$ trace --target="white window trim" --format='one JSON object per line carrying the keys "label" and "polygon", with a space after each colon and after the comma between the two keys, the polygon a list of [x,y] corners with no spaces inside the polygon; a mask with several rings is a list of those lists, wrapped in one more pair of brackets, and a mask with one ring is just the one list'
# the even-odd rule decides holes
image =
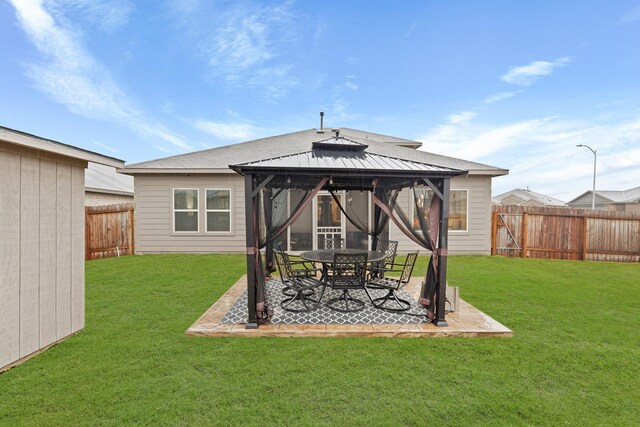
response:
{"label": "white window trim", "polygon": [[[467,199],[466,208],[466,217],[467,219],[466,224],[466,228],[461,230],[457,230],[451,229],[448,230],[449,233],[469,233],[469,189],[457,189],[451,188],[449,192],[458,191],[462,191],[466,192],[466,201]],[[415,214],[415,209],[414,204],[412,201],[413,194],[409,195],[409,199],[410,213],[412,219]],[[413,193],[413,189],[410,191]]]}
{"label": "white window trim", "polygon": [[[200,213],[199,215],[200,199],[199,188],[193,187],[178,187],[176,188],[172,188],[171,206],[172,228],[172,232],[178,234],[198,234],[200,231]],[[197,226],[197,230],[193,231],[176,231],[175,226],[175,212],[193,212],[195,211],[198,215]],[[197,205],[195,209],[175,209],[175,194],[176,190],[195,190],[197,195]]]}
{"label": "white window trim", "polygon": [[[205,189],[204,203],[205,229],[205,234],[233,234],[233,225],[234,221],[233,210],[233,193],[231,188],[219,187],[209,187]],[[229,231],[208,231],[208,212],[228,212],[230,221],[229,227]],[[207,192],[210,190],[221,191],[229,191],[229,209],[207,209]]]}

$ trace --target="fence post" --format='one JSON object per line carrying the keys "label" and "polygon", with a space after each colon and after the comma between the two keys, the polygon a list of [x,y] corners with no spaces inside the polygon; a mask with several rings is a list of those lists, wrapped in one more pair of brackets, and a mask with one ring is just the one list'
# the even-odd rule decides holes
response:
{"label": "fence post", "polygon": [[491,234],[491,255],[494,256],[497,254],[497,241],[496,243],[497,237],[497,227],[498,213],[495,207],[492,213]]}
{"label": "fence post", "polygon": [[129,209],[127,214],[128,220],[128,228],[127,228],[129,247],[129,255],[133,255],[134,253],[134,214],[133,216],[134,211],[133,209]]}
{"label": "fence post", "polygon": [[524,211],[522,218],[522,228],[521,232],[522,234],[522,258],[526,258],[527,256],[527,227],[528,213]]}
{"label": "fence post", "polygon": [[89,216],[89,208],[90,210],[89,206],[85,207],[85,260],[89,260],[90,254],[90,248],[89,250],[91,239],[91,230]]}
{"label": "fence post", "polygon": [[582,260],[585,261],[587,256],[587,217],[583,215],[582,220]]}

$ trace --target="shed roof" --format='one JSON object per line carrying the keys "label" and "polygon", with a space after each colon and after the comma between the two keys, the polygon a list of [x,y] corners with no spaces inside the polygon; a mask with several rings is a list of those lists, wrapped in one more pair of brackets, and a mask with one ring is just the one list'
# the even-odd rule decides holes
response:
{"label": "shed roof", "polygon": [[37,150],[87,161],[109,166],[121,168],[124,166],[124,161],[113,157],[107,156],[48,139],[9,128],[0,126],[0,141]]}
{"label": "shed roof", "polygon": [[[308,152],[313,142],[332,137],[333,133],[327,132],[320,133],[315,128],[301,131],[185,154],[135,164],[127,165],[121,173],[129,174],[164,173],[229,173],[229,166]],[[353,142],[367,145],[366,153],[392,157],[401,160],[460,170],[465,170],[472,174],[495,176],[508,174],[508,170],[466,160],[430,153],[416,149],[421,143],[400,138],[346,128],[340,128],[340,136]]]}

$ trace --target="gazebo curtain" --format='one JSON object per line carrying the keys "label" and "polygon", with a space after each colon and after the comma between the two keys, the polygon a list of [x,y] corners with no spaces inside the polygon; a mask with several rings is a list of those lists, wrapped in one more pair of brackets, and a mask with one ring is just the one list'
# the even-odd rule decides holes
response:
{"label": "gazebo curtain", "polygon": [[442,200],[426,185],[415,182],[407,189],[414,214],[412,218],[397,202],[400,189],[380,179],[373,193],[373,202],[395,223],[398,228],[414,242],[431,252],[425,279],[425,285],[422,289],[419,301],[427,310],[427,317],[432,320],[435,316],[435,297],[437,288],[438,256],[437,244]]}
{"label": "gazebo curtain", "polygon": [[[435,316],[435,298],[438,282],[438,251],[437,246],[442,199],[426,185],[416,181],[399,185],[397,180],[380,178],[376,181],[373,191],[373,200],[378,209],[372,225],[368,223],[368,218],[361,218],[342,204],[331,187],[329,190],[340,209],[348,220],[359,230],[374,237],[374,244],[391,219],[400,230],[419,246],[432,251],[419,301],[427,310],[427,316],[432,320]],[[272,258],[272,245],[274,240],[285,231],[299,216],[321,189],[325,186],[331,177],[305,177],[305,182],[272,184],[268,184],[258,193],[257,202],[259,211],[258,218],[263,218],[257,230],[259,235],[254,253],[258,254],[255,267],[257,280],[256,299],[256,310],[259,323],[263,323],[269,320],[272,314],[267,304],[264,284],[265,270],[259,250],[266,247],[266,270],[273,271]],[[288,190],[292,188],[300,189],[304,187],[303,196],[297,206],[288,206]],[[409,193],[410,204],[413,208],[414,216],[404,210],[398,202],[402,188]]]}
{"label": "gazebo curtain", "polygon": [[385,215],[382,215],[374,219],[373,223],[369,225],[368,215],[364,218],[360,217],[354,210],[349,208],[349,206],[345,207],[342,203],[340,197],[336,194],[334,190],[330,189],[329,191],[341,211],[350,223],[354,225],[360,231],[371,236],[376,237],[380,235],[385,229],[388,223],[389,217]]}
{"label": "gazebo curtain", "polygon": [[259,236],[256,249],[258,261],[256,275],[257,279],[256,302],[256,311],[259,324],[270,320],[273,311],[269,309],[266,297],[264,282],[266,272],[263,264],[260,249],[266,248],[266,261],[268,270],[272,272],[272,242],[295,221],[327,182],[330,177],[314,177],[308,184],[300,203],[289,210],[287,192],[291,185],[286,183],[265,186],[258,194],[259,218],[264,218],[264,222],[259,224]]}

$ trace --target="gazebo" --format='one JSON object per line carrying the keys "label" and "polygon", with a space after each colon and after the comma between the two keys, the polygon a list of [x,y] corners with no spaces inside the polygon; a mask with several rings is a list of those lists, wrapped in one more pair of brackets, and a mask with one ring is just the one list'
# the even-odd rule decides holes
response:
{"label": "gazebo", "polygon": [[[436,326],[447,326],[445,315],[450,179],[467,171],[377,153],[366,144],[346,139],[337,133],[334,137],[313,142],[307,151],[228,166],[245,178],[245,204],[248,310],[247,328],[256,328],[271,316],[264,288],[265,273],[271,266],[273,243],[300,215],[320,190],[326,190],[332,195],[346,218],[360,230],[372,237],[372,250],[376,249],[378,238],[390,220],[414,242],[432,253],[430,258],[419,302],[427,308],[427,314]],[[371,224],[350,213],[335,194],[340,191],[366,191],[371,193],[374,206],[373,220]],[[415,215],[411,217],[397,202],[401,190],[409,190]],[[287,191],[296,189],[304,192],[296,206],[288,206]],[[266,265],[262,262],[261,249],[265,250]]]}

